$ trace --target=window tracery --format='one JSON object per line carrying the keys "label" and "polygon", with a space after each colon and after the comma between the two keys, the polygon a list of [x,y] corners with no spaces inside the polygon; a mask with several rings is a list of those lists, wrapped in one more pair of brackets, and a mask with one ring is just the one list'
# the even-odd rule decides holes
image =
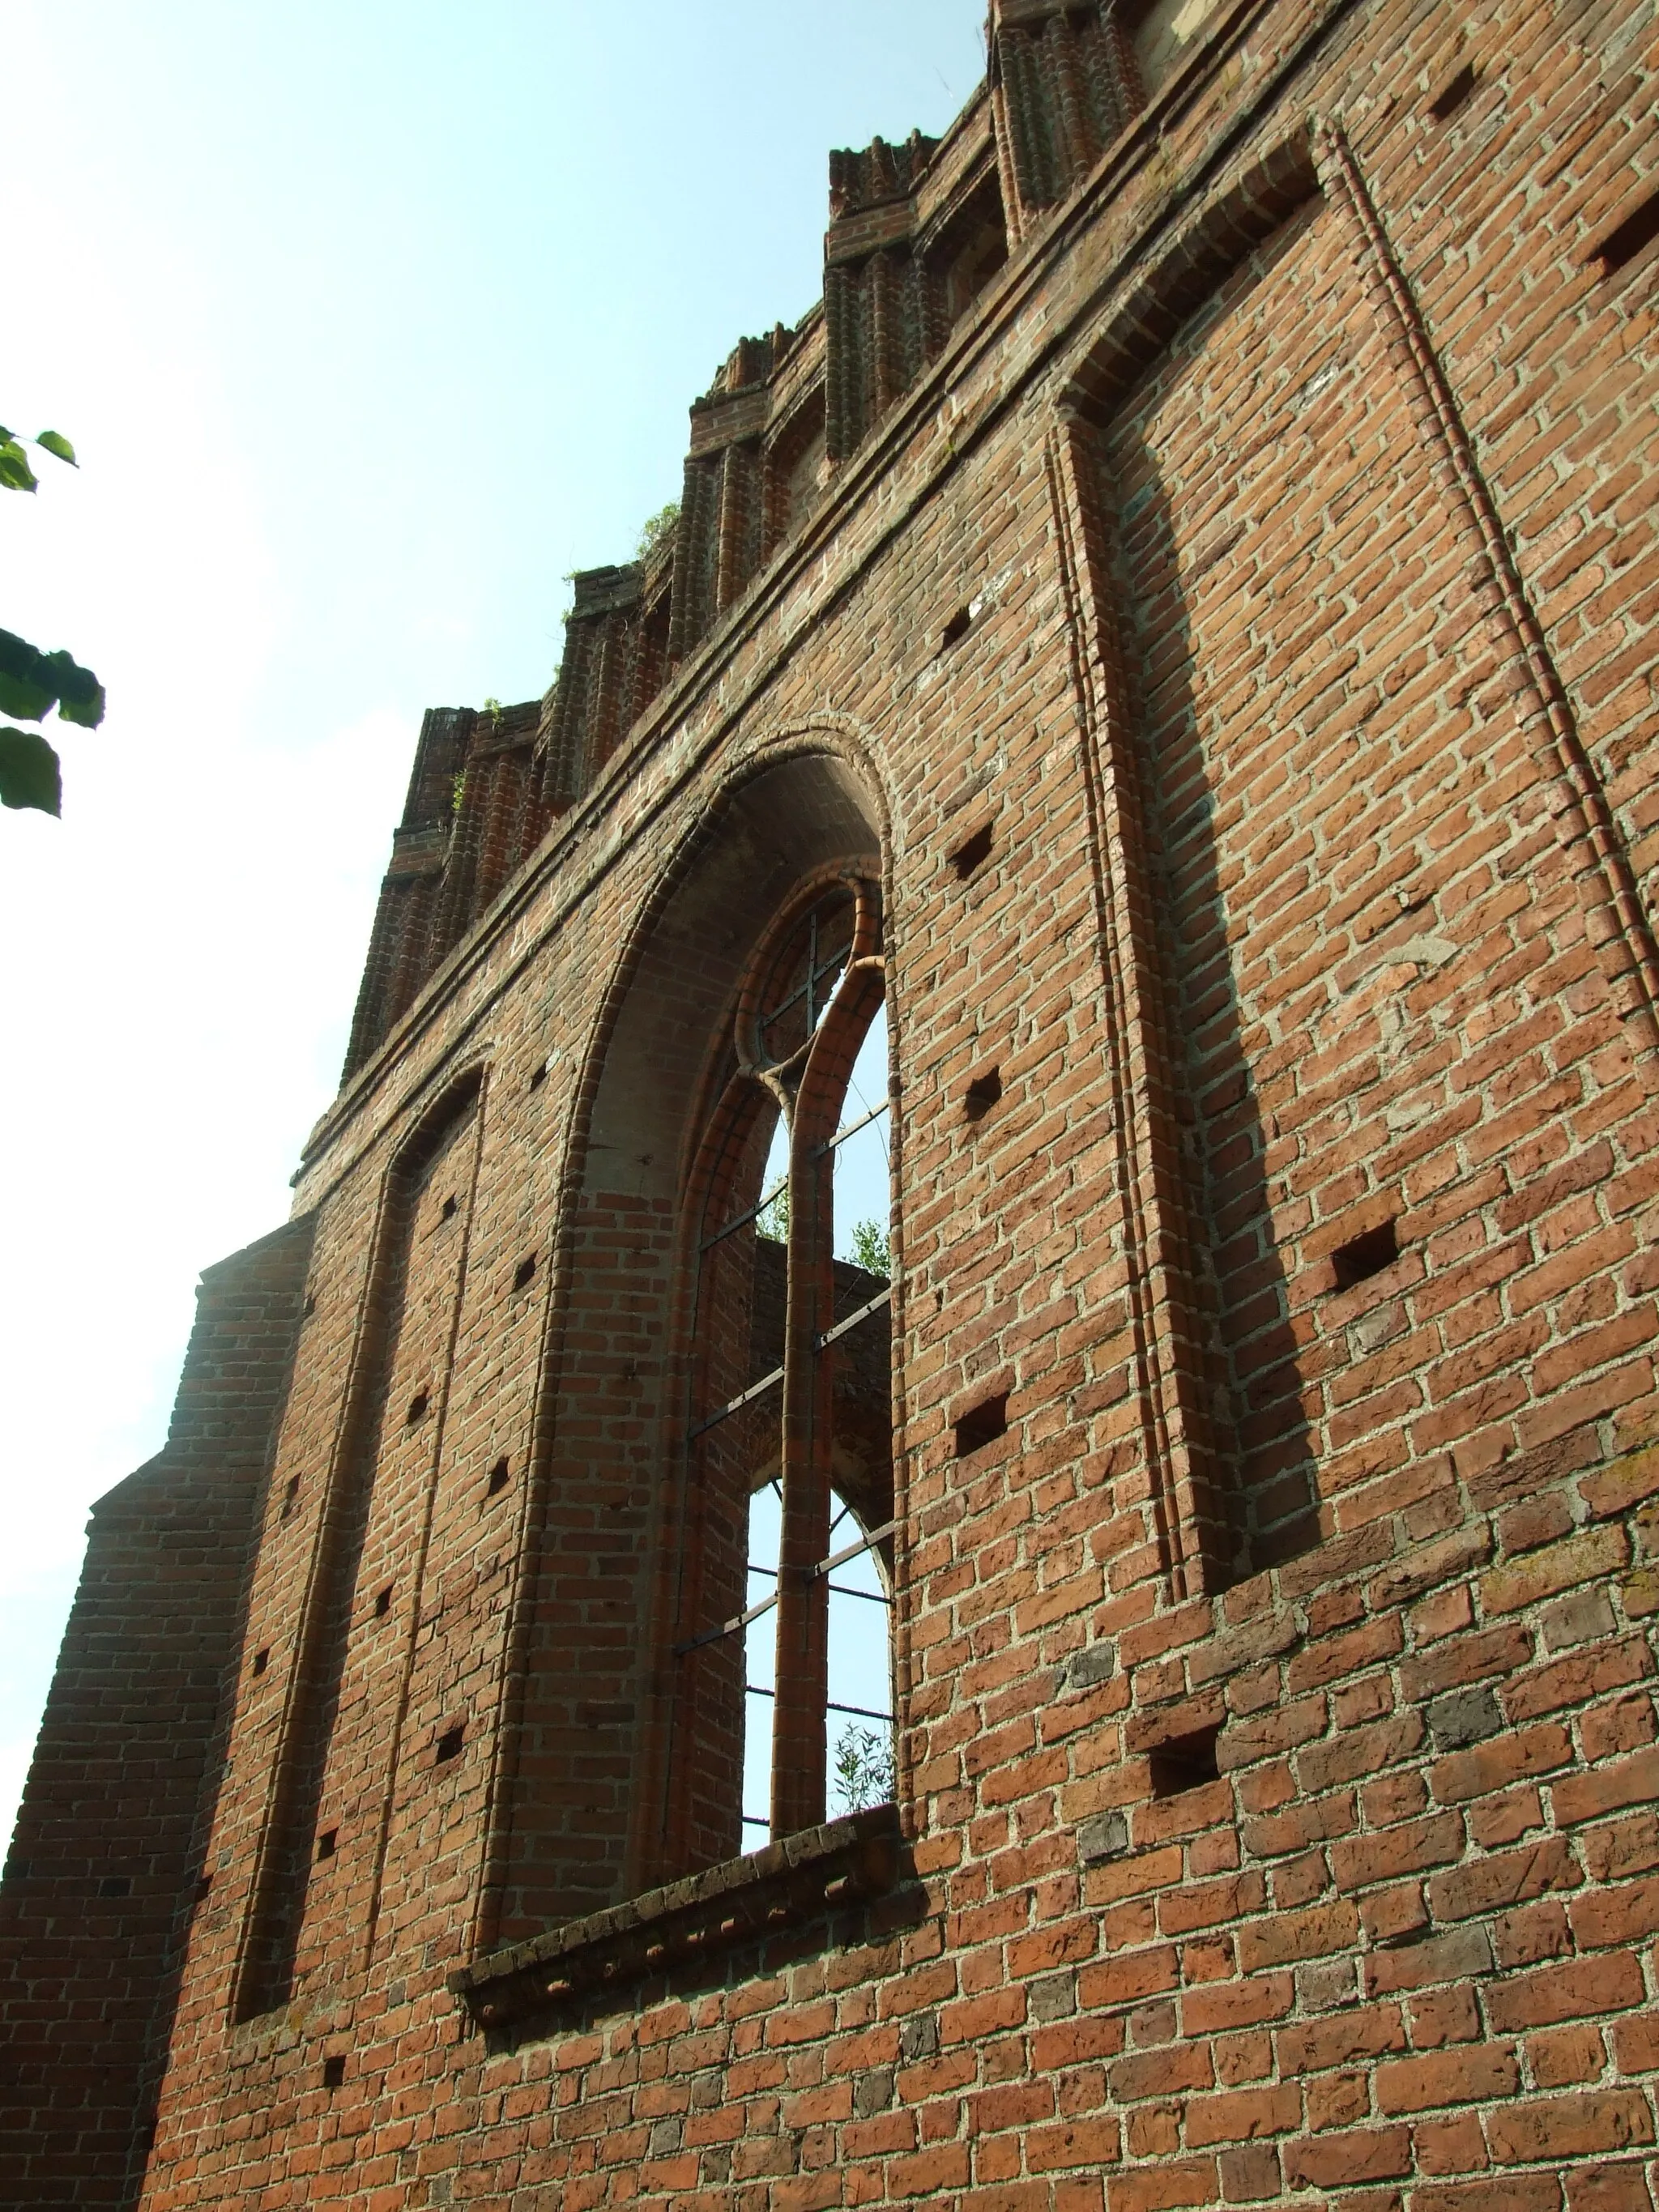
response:
{"label": "window tracery", "polygon": [[[863,1741],[842,1736],[842,1802],[890,1772],[890,1710],[837,1696],[830,1677],[830,1596],[851,1596],[887,1621],[892,1529],[890,1437],[860,1440],[856,1405],[885,1392],[890,1287],[877,1275],[836,1258],[836,1163],[844,1146],[888,1115],[888,1097],[848,1103],[854,1063],[884,1012],[884,977],[880,885],[862,870],[839,866],[812,878],[787,908],[751,963],[735,1008],[725,1081],[703,1139],[702,1206],[694,1299],[694,1397],[687,1443],[705,1516],[704,1617],[744,1583],[744,1601],[678,1645],[684,1702],[701,1710],[702,1793],[738,1799],[744,1735],[771,1739],[769,1805],[744,1815],[752,1844],[763,1821],[774,1838],[823,1823],[830,1810],[825,1774],[832,1712],[869,1724]],[[744,1659],[757,1622],[775,1627],[775,1666],[769,1685]],[[776,1563],[762,1555],[768,1522],[776,1529]],[[865,1561],[878,1563],[878,1577],[848,1582]],[[708,1725],[710,1707],[733,1717],[725,1730]],[[782,1173],[765,1174],[781,1152]]]}

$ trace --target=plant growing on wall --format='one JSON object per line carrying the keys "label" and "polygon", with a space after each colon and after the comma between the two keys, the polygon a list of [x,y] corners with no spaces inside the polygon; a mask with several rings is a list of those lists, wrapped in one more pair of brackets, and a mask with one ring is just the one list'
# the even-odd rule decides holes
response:
{"label": "plant growing on wall", "polygon": [[635,557],[642,563],[647,563],[657,552],[672,537],[679,518],[680,507],[678,502],[669,502],[647,520],[641,529]]}
{"label": "plant growing on wall", "polygon": [[[105,713],[105,693],[97,678],[62,649],[46,653],[10,631],[0,630],[0,713],[40,723],[56,708],[59,720],[84,727],[97,727]],[[61,812],[61,766],[57,750],[40,731],[0,723],[0,803],[9,808],[42,811],[56,816]],[[71,443],[59,434],[47,429],[30,442],[0,427],[0,488],[33,493],[39,486],[25,447],[30,443],[70,466],[78,466]]]}
{"label": "plant growing on wall", "polygon": [[834,1757],[835,1784],[845,1814],[891,1801],[895,1792],[896,1773],[890,1737],[882,1731],[848,1724],[836,1739]]}

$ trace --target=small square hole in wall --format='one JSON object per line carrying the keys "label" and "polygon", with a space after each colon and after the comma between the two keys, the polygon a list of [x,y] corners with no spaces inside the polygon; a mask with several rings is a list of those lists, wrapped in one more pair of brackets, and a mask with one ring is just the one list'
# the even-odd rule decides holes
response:
{"label": "small square hole in wall", "polygon": [[532,1091],[541,1086],[546,1079],[549,1071],[548,1061],[543,1060],[532,1072],[529,1079],[529,1088]]}
{"label": "small square hole in wall", "polygon": [[429,1392],[423,1389],[416,1395],[410,1403],[406,1415],[406,1425],[412,1427],[421,1421],[428,1412],[429,1405]]}
{"label": "small square hole in wall", "polygon": [[1654,191],[1638,204],[1597,246],[1595,256],[1605,277],[1612,276],[1631,261],[1659,235],[1659,190]]}
{"label": "small square hole in wall", "polygon": [[390,1613],[392,1602],[393,1586],[386,1585],[376,1595],[374,1609],[376,1618],[384,1618]]}
{"label": "small square hole in wall", "polygon": [[316,1856],[319,1862],[330,1859],[336,1854],[337,1841],[337,1829],[331,1829],[319,1833],[317,1839]]}
{"label": "small square hole in wall", "polygon": [[969,605],[960,609],[950,618],[940,635],[939,651],[942,653],[948,651],[964,636],[971,626],[973,619],[973,608]]}
{"label": "small square hole in wall", "polygon": [[981,866],[989,856],[994,842],[993,827],[988,822],[975,832],[950,856],[951,864],[960,880],[966,881]]}
{"label": "small square hole in wall", "polygon": [[1354,1237],[1335,1249],[1331,1256],[1334,1289],[1347,1290],[1391,1265],[1399,1256],[1396,1224],[1392,1218]]}
{"label": "small square hole in wall", "polygon": [[487,1485],[487,1495],[492,1497],[497,1495],[507,1486],[510,1474],[509,1462],[504,1457],[498,1460],[490,1470]]}
{"label": "small square hole in wall", "polygon": [[210,1895],[212,1887],[212,1877],[210,1874],[204,1874],[198,1881],[196,1889],[194,1901],[196,1905],[199,1905],[205,1902]]}
{"label": "small square hole in wall", "polygon": [[309,1319],[315,1315],[317,1302],[314,1295],[307,1293],[304,1300],[302,1313],[302,1319]]}
{"label": "small square hole in wall", "polygon": [[98,1886],[98,1894],[108,1898],[125,1898],[131,1895],[132,1883],[130,1877],[116,1875],[101,1878]]}
{"label": "small square hole in wall", "polygon": [[262,1676],[268,1669],[270,1656],[270,1651],[268,1648],[256,1651],[252,1662],[252,1673],[256,1677]]}
{"label": "small square hole in wall", "polygon": [[346,2061],[343,2056],[333,2056],[325,2059],[323,2069],[323,2086],[331,2090],[341,2087],[344,2081]]}
{"label": "small square hole in wall", "polygon": [[956,1456],[960,1459],[977,1451],[1007,1432],[1006,1408],[1008,1394],[1005,1391],[984,1401],[964,1414],[954,1425]]}
{"label": "small square hole in wall", "polygon": [[1003,1096],[999,1069],[992,1067],[970,1083],[964,1096],[964,1114],[969,1121],[976,1123],[983,1119]]}
{"label": "small square hole in wall", "polygon": [[1429,112],[1435,122],[1444,122],[1463,105],[1473,93],[1479,79],[1473,63],[1465,62],[1451,76],[1430,104]]}
{"label": "small square hole in wall", "polygon": [[515,1271],[513,1287],[515,1291],[524,1290],[534,1278],[537,1263],[536,1255],[532,1254],[520,1261]]}
{"label": "small square hole in wall", "polygon": [[445,1221],[451,1219],[457,1212],[458,1202],[455,1195],[452,1194],[446,1197],[441,1211],[441,1218]]}
{"label": "small square hole in wall", "polygon": [[1218,1724],[1172,1740],[1154,1748],[1150,1755],[1153,1797],[1163,1800],[1202,1787],[1220,1778],[1216,1748],[1220,1730]]}
{"label": "small square hole in wall", "polygon": [[282,1520],[285,1521],[291,1516],[296,1504],[301,1486],[301,1478],[296,1475],[290,1479],[286,1486],[281,1516]]}
{"label": "small square hole in wall", "polygon": [[459,1756],[463,1747],[465,1738],[465,1725],[455,1727],[446,1731],[438,1738],[435,1748],[434,1763],[446,1763]]}

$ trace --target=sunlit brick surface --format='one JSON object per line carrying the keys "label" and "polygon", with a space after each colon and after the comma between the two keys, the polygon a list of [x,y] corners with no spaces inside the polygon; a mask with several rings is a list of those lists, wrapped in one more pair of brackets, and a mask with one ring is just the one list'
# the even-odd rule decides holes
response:
{"label": "sunlit brick surface", "polygon": [[[1141,10],[999,0],[990,81],[945,138],[836,156],[823,310],[741,345],[694,411],[679,525],[638,567],[580,576],[559,683],[542,703],[429,714],[375,928],[345,1085],[304,1156],[293,1228],[225,1267],[284,1268],[285,1319],[231,1382],[222,1467],[173,1444],[93,1550],[5,1885],[10,2201],[27,2205],[779,2212],[921,2202],[963,2212],[1132,2212],[1251,2203],[1398,2212],[1620,2212],[1654,2203],[1659,1952],[1659,1402],[1654,1370],[1659,980],[1654,724],[1656,23],[1646,6],[1271,0]],[[744,1492],[778,1442],[751,1410],[699,1454],[689,1427],[779,1356],[781,1279],[754,1306],[752,1245],[696,1276],[709,1191],[758,1194],[768,1122],[720,1124],[742,978],[789,899],[839,867],[879,878],[893,1092],[892,1544],[898,1810],[734,1868],[742,1640],[687,1649],[744,1603]],[[146,1564],[192,1498],[204,1550],[169,1633]],[[163,1778],[122,1698],[176,1714],[179,1770]],[[878,1360],[838,1387],[867,1468]]]}

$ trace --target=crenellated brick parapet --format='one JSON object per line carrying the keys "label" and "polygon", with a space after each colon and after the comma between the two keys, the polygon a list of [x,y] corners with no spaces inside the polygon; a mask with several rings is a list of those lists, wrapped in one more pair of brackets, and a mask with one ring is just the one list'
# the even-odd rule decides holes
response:
{"label": "crenellated brick parapet", "polygon": [[428,710],[424,719],[403,819],[394,835],[392,859],[383,883],[343,1071],[348,1079],[376,1052],[452,947],[465,936],[539,840],[560,801],[542,773],[538,746],[545,715],[538,702],[507,708]]}

